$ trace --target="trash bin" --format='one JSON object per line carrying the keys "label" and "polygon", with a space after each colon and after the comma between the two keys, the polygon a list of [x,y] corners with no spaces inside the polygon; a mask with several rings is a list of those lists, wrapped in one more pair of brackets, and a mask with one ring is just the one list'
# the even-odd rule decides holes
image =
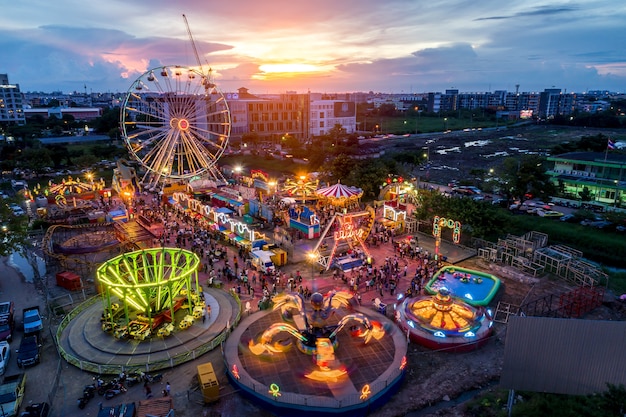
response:
{"label": "trash bin", "polygon": [[386,304],[384,303],[380,303],[379,306],[379,313],[380,313],[386,316]]}

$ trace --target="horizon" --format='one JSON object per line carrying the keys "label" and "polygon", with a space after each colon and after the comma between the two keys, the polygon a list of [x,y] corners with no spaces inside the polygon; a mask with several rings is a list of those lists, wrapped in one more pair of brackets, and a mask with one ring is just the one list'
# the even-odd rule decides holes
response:
{"label": "horizon", "polygon": [[[626,84],[626,62],[621,41],[626,35],[626,6],[607,0],[582,3],[554,3],[543,0],[530,0],[521,4],[505,4],[492,0],[477,3],[458,0],[444,0],[437,2],[390,0],[384,4],[373,0],[346,0],[339,5],[329,0],[303,4],[281,0],[253,3],[243,0],[207,5],[199,0],[184,0],[174,3],[128,3],[116,0],[105,3],[78,4],[63,0],[54,3],[26,0],[12,4],[0,17],[0,73],[9,74],[11,81],[30,92],[57,91],[66,93],[99,90],[114,93],[124,93],[144,72],[160,66],[183,66],[211,71],[220,91],[233,92],[243,85],[255,94],[281,94],[287,91],[306,92],[387,92],[391,94],[413,94],[454,89],[465,92],[514,91],[519,84],[520,91],[531,92],[558,85],[564,91],[608,90],[622,93]],[[189,33],[182,15],[188,16]]]}

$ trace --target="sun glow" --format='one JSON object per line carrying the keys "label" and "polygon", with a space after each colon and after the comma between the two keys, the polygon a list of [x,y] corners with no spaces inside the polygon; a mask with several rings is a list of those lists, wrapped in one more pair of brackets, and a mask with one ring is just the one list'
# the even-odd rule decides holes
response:
{"label": "sun glow", "polygon": [[314,65],[306,64],[262,64],[259,68],[262,72],[267,73],[304,73],[317,72],[322,70]]}

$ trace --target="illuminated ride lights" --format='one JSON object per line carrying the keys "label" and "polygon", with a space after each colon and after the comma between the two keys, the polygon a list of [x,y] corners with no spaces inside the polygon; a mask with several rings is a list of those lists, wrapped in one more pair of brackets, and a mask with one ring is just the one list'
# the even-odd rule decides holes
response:
{"label": "illuminated ride lights", "polygon": [[487,338],[491,333],[493,319],[490,310],[483,307],[474,307],[457,298],[451,296],[450,292],[445,288],[440,288],[438,293],[433,296],[422,296],[404,299],[402,303],[397,306],[395,317],[400,327],[410,340],[432,349],[450,348],[459,351],[473,350],[485,343]]}
{"label": "illuminated ride lights", "polygon": [[173,331],[174,313],[184,307],[189,310],[179,324],[180,329],[190,327],[194,320],[202,317],[197,312],[205,308],[204,302],[200,296],[201,288],[198,282],[198,267],[200,263],[198,255],[185,249],[163,247],[134,251],[117,256],[102,264],[96,271],[97,280],[102,287],[104,310],[102,318],[102,326],[104,331],[113,331],[117,337],[132,337],[143,341],[159,326],[158,335],[167,336]]}
{"label": "illuminated ride lights", "polygon": [[433,231],[432,233],[435,238],[435,260],[439,262],[440,247],[442,228],[448,228],[453,229],[453,242],[457,244],[460,242],[462,224],[458,221],[437,216],[435,216],[433,222]]}
{"label": "illuminated ride lights", "polygon": [[132,157],[142,165],[146,172],[142,181],[146,185],[153,186],[160,182],[186,180],[208,174],[219,180],[225,180],[217,166],[217,162],[227,148],[232,126],[230,111],[225,97],[215,84],[197,69],[177,66],[164,66],[148,70],[132,83],[120,108],[120,123],[123,139]]}
{"label": "illuminated ride lights", "polygon": [[280,309],[283,319],[293,321],[294,325],[278,322],[271,325],[262,333],[257,342],[250,340],[248,346],[249,350],[256,355],[272,355],[286,351],[291,348],[291,342],[287,340],[273,342],[274,336],[280,333],[285,332],[294,337],[298,342],[298,349],[303,353],[312,355],[318,368],[306,373],[305,377],[318,381],[331,381],[335,382],[341,377],[347,374],[347,370],[335,357],[335,352],[337,345],[336,335],[349,323],[356,323],[351,329],[354,336],[363,338],[365,344],[373,338],[379,341],[385,334],[385,330],[379,322],[369,320],[365,315],[358,313],[349,314],[341,318],[336,325],[331,326],[327,324],[328,319],[335,314],[336,309],[348,306],[352,297],[351,293],[334,291],[325,297],[319,293],[314,293],[311,297],[312,310],[307,310],[302,296],[298,293],[290,294],[280,294],[274,297],[274,310]]}

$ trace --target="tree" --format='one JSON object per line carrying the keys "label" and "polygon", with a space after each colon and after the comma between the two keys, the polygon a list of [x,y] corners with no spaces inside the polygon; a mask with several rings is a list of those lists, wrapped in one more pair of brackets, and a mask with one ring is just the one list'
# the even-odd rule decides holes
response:
{"label": "tree", "polygon": [[28,245],[27,222],[28,220],[26,216],[15,216],[7,204],[0,204],[0,256],[7,256],[15,252],[23,252]]}
{"label": "tree", "polygon": [[256,147],[260,141],[260,137],[256,131],[252,131],[252,132],[245,133],[243,134],[241,139],[242,143],[247,143],[252,145]]}
{"label": "tree", "polygon": [[327,134],[331,141],[334,146],[338,146],[339,140],[346,136],[346,129],[340,124],[335,124],[328,132]]}
{"label": "tree", "polygon": [[285,147],[292,150],[299,149],[301,145],[299,140],[294,136],[288,133],[281,137],[281,144]]}
{"label": "tree", "polygon": [[83,155],[76,157],[74,160],[75,165],[82,168],[88,168],[93,166],[98,162],[98,158],[95,156],[91,154],[83,154]]}
{"label": "tree", "polygon": [[504,160],[501,169],[502,171],[500,176],[501,180],[500,188],[502,192],[508,199],[523,198],[528,194],[541,199],[545,199],[555,194],[555,187],[546,172],[544,165],[545,159],[534,155],[530,155],[522,158],[523,159],[508,158]]}
{"label": "tree", "polygon": [[20,164],[25,168],[30,169],[40,174],[40,173],[44,172],[44,169],[53,165],[53,161],[49,150],[45,148],[25,148],[21,153],[19,159]]}
{"label": "tree", "polygon": [[594,197],[593,192],[592,194],[589,188],[585,186],[584,188],[583,186],[583,190],[578,193],[582,201],[585,202],[591,201]]}
{"label": "tree", "polygon": [[[110,134],[113,129],[118,135],[119,133],[120,107],[113,107],[104,109],[102,114],[99,118],[95,119],[92,123],[94,130],[98,133],[108,133]],[[117,138],[117,135],[113,136]]]}
{"label": "tree", "polygon": [[337,182],[339,180],[343,180],[347,179],[351,172],[355,167],[355,160],[344,154],[338,154],[335,158],[328,162],[322,165],[321,169],[324,173],[324,178],[327,182],[332,184]]}

